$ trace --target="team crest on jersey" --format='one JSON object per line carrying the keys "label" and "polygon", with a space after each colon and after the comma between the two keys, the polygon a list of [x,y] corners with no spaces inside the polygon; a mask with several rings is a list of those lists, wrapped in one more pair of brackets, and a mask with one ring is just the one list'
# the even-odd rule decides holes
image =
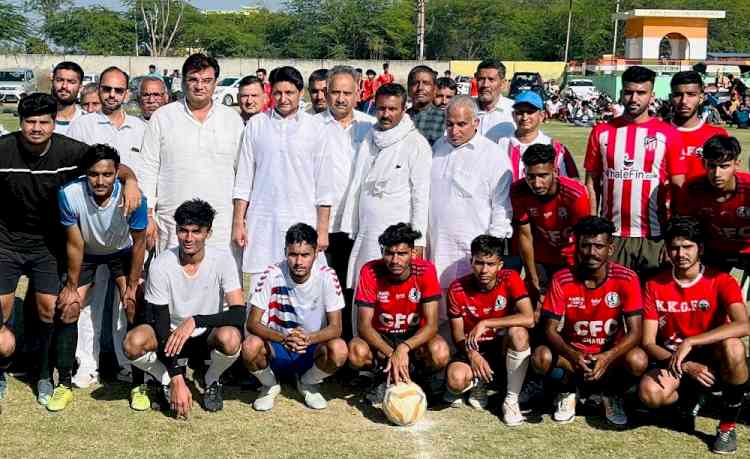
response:
{"label": "team crest on jersey", "polygon": [[409,292],[408,297],[410,301],[414,303],[418,303],[421,297],[421,293],[414,286]]}
{"label": "team crest on jersey", "polygon": [[648,136],[644,138],[644,145],[646,149],[651,150],[655,150],[658,146],[659,139],[655,136]]}
{"label": "team crest on jersey", "polygon": [[563,207],[559,207],[557,212],[560,219],[566,219],[568,216],[568,212],[567,208]]}
{"label": "team crest on jersey", "polygon": [[746,219],[750,218],[750,208],[742,206],[741,206],[737,208],[736,213],[737,217],[741,218]]}
{"label": "team crest on jersey", "polygon": [[698,302],[698,306],[701,311],[706,311],[710,308],[710,304],[708,300],[704,299],[702,299]]}
{"label": "team crest on jersey", "polygon": [[528,211],[531,216],[536,217],[538,216],[538,212],[537,208],[533,207],[531,208],[529,208]]}
{"label": "team crest on jersey", "polygon": [[507,302],[506,298],[502,296],[498,296],[496,299],[495,305],[494,309],[497,311],[501,311],[505,309]]}
{"label": "team crest on jersey", "polygon": [[609,308],[615,308],[619,306],[620,302],[619,294],[616,292],[608,292],[605,297],[605,302]]}
{"label": "team crest on jersey", "polygon": [[378,295],[378,301],[382,303],[386,303],[389,302],[389,292],[387,291],[379,291],[377,297]]}

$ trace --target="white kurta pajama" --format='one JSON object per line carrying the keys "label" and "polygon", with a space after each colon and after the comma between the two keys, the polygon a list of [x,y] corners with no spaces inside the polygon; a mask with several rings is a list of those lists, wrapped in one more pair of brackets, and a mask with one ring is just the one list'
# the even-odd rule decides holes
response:
{"label": "white kurta pajama", "polygon": [[470,272],[470,246],[473,239],[483,233],[502,238],[510,238],[512,234],[510,191],[512,172],[507,156],[500,151],[497,144],[477,133],[470,141],[455,148],[445,136],[435,143],[431,172],[429,223],[427,257],[435,264],[441,287],[447,289],[452,281]]}
{"label": "white kurta pajama", "polygon": [[352,182],[345,200],[342,218],[342,231],[349,233],[354,243],[349,263],[347,288],[356,288],[361,267],[367,262],[382,256],[378,238],[388,226],[402,222],[409,223],[424,236],[415,242],[417,246],[424,246],[427,229],[432,151],[428,141],[416,130],[409,116],[405,115],[397,126],[386,131],[372,129],[360,147],[354,165]]}
{"label": "white kurta pajama", "polygon": [[176,227],[173,215],[178,206],[190,199],[199,198],[209,203],[216,211],[211,237],[207,241],[208,245],[224,249],[231,248],[231,233],[233,209],[232,190],[243,125],[242,119],[236,111],[223,105],[214,103],[206,119],[202,123],[193,116],[185,101],[177,101],[160,108],[154,112],[147,126],[142,148],[144,163],[140,172],[139,183],[148,200],[149,208],[154,208],[159,232],[159,250],[177,247]]}
{"label": "white kurta pajama", "polygon": [[[243,254],[242,269],[245,273],[262,273],[267,267],[284,259],[285,234],[289,227],[296,223],[303,222],[315,228],[317,224],[317,206],[332,206],[334,190],[332,166],[323,124],[318,118],[300,111],[288,118],[282,118],[274,109],[251,117],[245,128],[232,198],[247,201],[246,223],[247,239]],[[326,260],[321,253],[322,263]]]}

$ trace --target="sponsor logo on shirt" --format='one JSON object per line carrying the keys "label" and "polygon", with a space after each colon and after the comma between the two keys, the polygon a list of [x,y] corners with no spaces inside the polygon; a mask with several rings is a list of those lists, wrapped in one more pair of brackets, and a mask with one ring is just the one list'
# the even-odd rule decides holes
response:
{"label": "sponsor logo on shirt", "polygon": [[627,169],[627,165],[625,170],[613,169],[606,169],[606,175],[608,179],[635,180],[654,180],[658,179],[658,174],[653,172],[646,172],[639,170],[633,170]]}
{"label": "sponsor logo on shirt", "polygon": [[507,302],[506,298],[502,296],[498,296],[496,299],[495,304],[495,308],[493,308],[497,311],[501,311],[504,310],[507,304]]}
{"label": "sponsor logo on shirt", "polygon": [[618,321],[615,319],[609,319],[605,321],[598,320],[590,321],[579,321],[574,324],[573,328],[577,335],[582,337],[582,342],[586,344],[599,345],[606,344],[608,337],[613,335],[617,332],[619,325]]}
{"label": "sponsor logo on shirt", "polygon": [[377,295],[378,301],[381,303],[388,303],[390,300],[388,291],[379,291]]}
{"label": "sponsor logo on shirt", "polygon": [[418,303],[421,297],[421,292],[415,287],[413,287],[409,292],[408,297],[410,301],[414,303]]}
{"label": "sponsor logo on shirt", "polygon": [[394,314],[386,313],[381,313],[378,318],[379,322],[385,327],[396,330],[414,327],[418,325],[421,317],[416,313],[405,314],[399,313]]}
{"label": "sponsor logo on shirt", "polygon": [[620,304],[620,298],[618,293],[616,292],[608,292],[605,296],[605,302],[609,308],[615,308],[619,306]]}
{"label": "sponsor logo on shirt", "polygon": [[707,311],[710,307],[710,302],[704,298],[700,300],[680,301],[672,301],[656,300],[655,302],[657,311],[664,313],[686,313],[700,311]]}
{"label": "sponsor logo on shirt", "polygon": [[585,298],[583,297],[570,297],[568,301],[568,303],[567,307],[570,308],[579,308],[581,309],[585,308]]}

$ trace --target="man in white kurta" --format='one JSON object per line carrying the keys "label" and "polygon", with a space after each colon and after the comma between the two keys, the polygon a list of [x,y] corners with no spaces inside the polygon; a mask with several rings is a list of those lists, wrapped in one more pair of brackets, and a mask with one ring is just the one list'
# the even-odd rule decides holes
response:
{"label": "man in white kurta", "polygon": [[[378,238],[388,226],[401,222],[410,223],[414,229],[425,235],[427,229],[432,151],[428,142],[418,131],[405,111],[406,91],[399,84],[388,84],[380,87],[376,93],[375,102],[378,122],[360,145],[355,162],[352,181],[345,199],[342,221],[342,230],[350,234],[354,241],[348,269],[347,287],[352,288],[357,285],[361,268],[368,261],[382,257]],[[415,242],[418,256],[423,256],[425,241],[424,236]]]}
{"label": "man in white kurta", "polygon": [[177,247],[176,227],[173,215],[179,205],[190,199],[199,198],[209,203],[217,212],[207,245],[224,249],[231,248],[232,190],[243,125],[240,115],[230,107],[213,103],[212,96],[219,73],[219,66],[215,59],[199,54],[188,57],[183,67],[185,99],[165,105],[154,112],[147,126],[142,147],[143,165],[139,172],[139,182],[155,217],[158,234],[157,251]]}
{"label": "man in white kurta", "polygon": [[502,92],[507,87],[506,68],[501,62],[489,59],[481,62],[478,66],[475,75],[479,93],[476,100],[479,107],[478,115],[480,120],[478,132],[496,143],[500,138],[510,136],[515,129],[513,117],[513,100],[503,96]]}
{"label": "man in white kurta", "polygon": [[234,222],[232,238],[236,245],[243,247],[242,271],[254,275],[264,272],[266,268],[284,257],[286,231],[294,224],[301,222],[318,228],[320,250],[327,248],[330,208],[333,202],[333,176],[330,152],[326,144],[325,127],[319,118],[299,110],[299,100],[303,86],[301,74],[293,67],[280,67],[271,72],[272,95],[277,103],[274,108],[253,117],[246,124],[233,191],[234,205]]}
{"label": "man in white kurta", "polygon": [[[512,173],[507,156],[501,154],[497,144],[477,132],[478,122],[476,103],[469,96],[456,96],[450,102],[447,110],[446,135],[436,142],[432,161],[431,176],[428,242],[427,250],[429,259],[435,264],[441,287],[446,290],[454,280],[470,272],[471,241],[478,235],[487,234],[501,238],[510,238],[512,234],[510,192]],[[446,318],[445,310],[441,310],[441,317]]]}

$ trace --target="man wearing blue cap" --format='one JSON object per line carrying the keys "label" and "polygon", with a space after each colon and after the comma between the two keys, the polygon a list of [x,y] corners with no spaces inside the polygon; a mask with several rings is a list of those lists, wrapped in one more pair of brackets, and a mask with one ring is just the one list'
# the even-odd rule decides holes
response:
{"label": "man wearing blue cap", "polygon": [[539,144],[552,145],[555,150],[555,165],[560,175],[578,179],[579,175],[573,156],[567,147],[543,133],[539,128],[545,118],[544,104],[540,95],[532,91],[524,91],[516,97],[513,106],[513,116],[516,128],[512,136],[500,138],[498,142],[502,151],[507,152],[512,166],[514,181],[525,177],[525,169],[521,159],[524,152],[530,145]]}

